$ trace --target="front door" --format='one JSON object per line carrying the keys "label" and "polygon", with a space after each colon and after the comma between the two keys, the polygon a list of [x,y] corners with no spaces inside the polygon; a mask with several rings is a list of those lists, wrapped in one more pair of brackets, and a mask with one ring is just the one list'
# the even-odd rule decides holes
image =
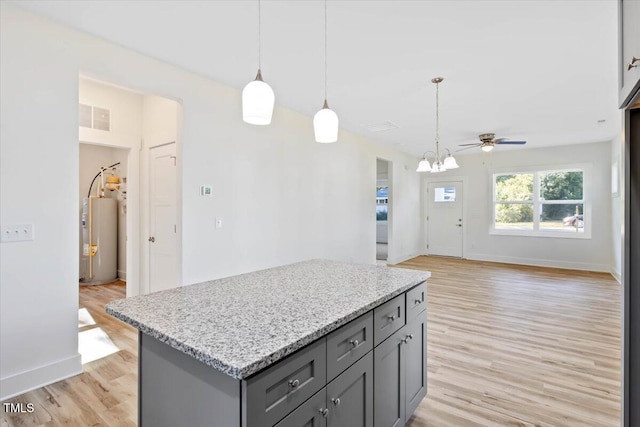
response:
{"label": "front door", "polygon": [[149,240],[150,270],[149,274],[150,280],[149,286],[150,292],[154,292],[172,288],[178,286],[177,267],[177,238],[176,219],[177,215],[176,204],[177,187],[176,178],[176,143],[171,143],[150,149],[150,233]]}
{"label": "front door", "polygon": [[450,182],[432,182],[428,184],[427,244],[428,254],[455,257],[463,257],[463,219],[462,215],[463,195],[463,186],[461,181],[454,181]]}

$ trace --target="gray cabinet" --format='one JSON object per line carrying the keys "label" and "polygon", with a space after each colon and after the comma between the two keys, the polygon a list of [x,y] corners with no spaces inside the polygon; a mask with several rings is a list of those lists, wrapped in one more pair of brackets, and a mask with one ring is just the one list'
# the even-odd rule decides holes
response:
{"label": "gray cabinet", "polygon": [[427,393],[426,361],[426,310],[421,313],[415,316],[411,321],[374,349],[375,393],[375,415],[374,422],[376,427],[403,427]]}
{"label": "gray cabinet", "polygon": [[379,344],[405,324],[405,295],[401,294],[387,302],[374,309],[374,331],[375,345]]}
{"label": "gray cabinet", "polygon": [[405,334],[405,338],[408,338],[405,345],[406,378],[405,385],[405,392],[406,398],[405,409],[406,419],[408,420],[416,409],[427,393],[427,372],[426,365],[427,355],[426,312],[424,311],[406,326]]}
{"label": "gray cabinet", "polygon": [[426,284],[424,283],[413,288],[406,292],[406,315],[407,323],[426,309],[426,305],[427,301],[426,296]]}
{"label": "gray cabinet", "polygon": [[316,393],[313,397],[299,407],[281,421],[274,426],[276,427],[326,427],[326,416],[328,413],[326,403],[326,389],[323,388],[320,392]]}
{"label": "gray cabinet", "polygon": [[375,391],[374,414],[374,423],[376,427],[403,427],[406,421],[405,408],[405,365],[404,360],[405,356],[404,337],[405,328],[403,327],[374,349],[374,370],[375,374],[374,387]]}
{"label": "gray cabinet", "polygon": [[331,333],[327,337],[327,380],[330,381],[358,360],[367,353],[373,349],[373,312],[368,312]]}
{"label": "gray cabinet", "polygon": [[619,0],[619,90],[619,103],[621,108],[628,106],[635,95],[640,89],[640,1],[636,0]]}
{"label": "gray cabinet", "polygon": [[332,381],[324,388],[274,426],[276,427],[373,427],[373,360],[372,353],[370,352]]}
{"label": "gray cabinet", "polygon": [[327,427],[373,427],[373,354],[369,351],[365,356],[327,385],[327,404],[328,410]]}
{"label": "gray cabinet", "polygon": [[243,418],[248,426],[272,426],[325,386],[326,382],[326,340],[322,338],[264,371],[242,382],[243,410]]}

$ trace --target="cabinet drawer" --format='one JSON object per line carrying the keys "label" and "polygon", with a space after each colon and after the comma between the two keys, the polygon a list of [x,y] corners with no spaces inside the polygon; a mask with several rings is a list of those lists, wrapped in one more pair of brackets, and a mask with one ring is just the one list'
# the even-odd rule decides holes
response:
{"label": "cabinet drawer", "polygon": [[406,319],[407,323],[412,319],[425,310],[427,301],[426,297],[427,295],[426,283],[422,283],[406,292]]}
{"label": "cabinet drawer", "polygon": [[246,427],[272,426],[321,389],[326,385],[326,339],[322,338],[264,371],[250,378],[243,382],[243,417]]}
{"label": "cabinet drawer", "polygon": [[374,309],[374,338],[375,346],[379,344],[405,324],[405,295],[401,294],[387,302]]}
{"label": "cabinet drawer", "polygon": [[358,360],[373,348],[373,312],[369,312],[334,331],[327,336],[327,381],[330,381]]}

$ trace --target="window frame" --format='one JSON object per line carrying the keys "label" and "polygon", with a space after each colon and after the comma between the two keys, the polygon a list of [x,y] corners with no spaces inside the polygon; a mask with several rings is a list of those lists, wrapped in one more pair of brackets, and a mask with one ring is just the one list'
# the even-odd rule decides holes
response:
{"label": "window frame", "polygon": [[[593,219],[589,194],[591,170],[591,164],[573,164],[569,165],[559,165],[548,167],[527,167],[506,170],[495,170],[490,174],[492,187],[491,216],[491,221],[489,234],[496,235],[505,235],[531,237],[544,237],[578,239],[591,239],[591,234]],[[582,172],[583,176],[582,200],[540,200],[540,177],[544,174],[558,173],[561,172]],[[562,204],[574,204],[582,204],[582,211],[584,216],[588,221],[583,222],[583,232],[540,230],[540,213],[543,205]],[[497,195],[496,186],[496,178],[501,175],[508,175],[510,174],[533,174],[533,194],[531,200],[515,201],[504,201],[496,200]],[[496,228],[496,208],[497,204],[518,204],[531,205],[533,212],[533,230],[519,230]]]}

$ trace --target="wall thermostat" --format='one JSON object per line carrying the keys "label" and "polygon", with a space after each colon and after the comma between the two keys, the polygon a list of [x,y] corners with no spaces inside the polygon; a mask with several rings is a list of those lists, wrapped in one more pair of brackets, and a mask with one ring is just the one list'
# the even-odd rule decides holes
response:
{"label": "wall thermostat", "polygon": [[201,186],[200,187],[200,195],[203,196],[212,196],[212,187],[207,185],[203,185]]}

